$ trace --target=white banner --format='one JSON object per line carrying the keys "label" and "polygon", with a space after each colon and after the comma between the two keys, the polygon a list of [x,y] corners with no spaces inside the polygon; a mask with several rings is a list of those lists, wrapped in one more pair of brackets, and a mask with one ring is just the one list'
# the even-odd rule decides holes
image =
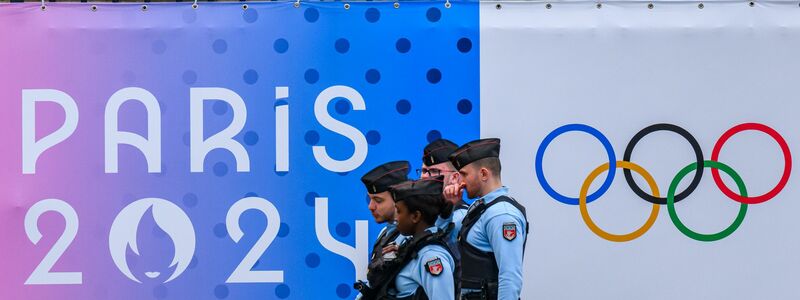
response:
{"label": "white banner", "polygon": [[[562,3],[484,3],[481,7],[481,136],[502,138],[503,181],[527,208],[532,227],[525,258],[523,299],[799,299],[800,291],[794,287],[800,265],[800,216],[800,192],[790,157],[798,151],[798,125],[800,62],[800,9],[797,2],[759,2],[746,2]],[[639,172],[650,173],[662,199],[650,199],[651,189]],[[683,178],[676,178],[680,170],[698,161],[703,159],[701,176],[687,169]],[[590,172],[606,162],[616,167],[615,172],[604,171],[587,180]],[[676,181],[674,211],[670,213],[667,198],[672,181]],[[741,193],[729,172],[739,175],[749,197],[738,197]],[[579,197],[583,183],[587,183],[585,213],[581,213]],[[637,168],[633,173],[630,185],[622,167]],[[716,181],[712,168],[720,168],[721,182]]]}

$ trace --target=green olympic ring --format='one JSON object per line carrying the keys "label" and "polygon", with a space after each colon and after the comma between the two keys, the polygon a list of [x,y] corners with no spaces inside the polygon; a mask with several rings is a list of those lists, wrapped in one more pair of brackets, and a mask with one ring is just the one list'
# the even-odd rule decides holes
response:
{"label": "green olympic ring", "polygon": [[[685,235],[695,240],[708,242],[720,240],[730,235],[740,226],[744,219],[747,211],[748,204],[740,203],[739,213],[733,223],[725,229],[717,233],[711,234],[704,234],[696,232],[690,229],[682,223],[677,214],[675,208],[675,193],[679,183],[686,175],[698,168],[697,162],[693,162],[679,171],[670,184],[667,195],[667,204],[670,217],[675,226]],[[730,176],[735,182],[739,190],[742,197],[747,197],[747,192],[743,180],[732,168],[725,164],[720,162],[710,160],[706,160],[702,163],[704,168],[718,169]]]}

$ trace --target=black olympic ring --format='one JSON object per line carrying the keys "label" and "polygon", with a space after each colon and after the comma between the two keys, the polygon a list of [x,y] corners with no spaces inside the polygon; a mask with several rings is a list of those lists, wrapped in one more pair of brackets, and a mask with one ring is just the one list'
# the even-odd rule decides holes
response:
{"label": "black olympic ring", "polygon": [[[670,131],[678,134],[688,141],[695,152],[697,168],[694,176],[688,187],[683,191],[679,193],[675,196],[675,202],[681,201],[692,193],[700,183],[703,173],[704,160],[702,150],[696,139],[686,130],[674,124],[661,123],[649,126],[638,132],[630,141],[626,147],[623,157],[623,161],[630,161],[633,150],[636,145],[644,136],[657,131]],[[665,205],[668,200],[664,197],[655,197],[644,191],[635,182],[629,169],[623,169],[625,179],[629,186],[637,196],[653,204]]]}

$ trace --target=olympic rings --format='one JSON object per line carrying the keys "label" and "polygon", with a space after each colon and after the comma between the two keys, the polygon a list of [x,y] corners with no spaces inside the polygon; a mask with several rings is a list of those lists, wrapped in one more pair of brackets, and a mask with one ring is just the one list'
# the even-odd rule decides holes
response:
{"label": "olympic rings", "polygon": [[[591,184],[599,174],[609,169],[609,163],[604,163],[589,174],[582,185],[579,198],[579,205],[582,218],[592,232],[604,239],[615,242],[626,242],[637,238],[649,230],[657,219],[660,206],[657,204],[652,204],[652,209],[650,215],[644,225],[631,233],[619,235],[609,233],[599,228],[593,221],[589,215],[587,207],[586,195]],[[659,191],[654,179],[649,173],[640,166],[630,162],[624,161],[616,161],[616,166],[625,170],[632,170],[641,175],[646,181],[650,187],[653,195],[659,197]]]}
{"label": "olympic rings", "polygon": [[[565,204],[579,206],[582,218],[592,232],[604,239],[616,242],[630,241],[644,234],[654,223],[659,211],[659,205],[667,205],[670,217],[676,228],[688,237],[700,241],[717,241],[730,235],[741,225],[746,214],[748,204],[756,204],[765,202],[775,197],[785,188],[791,173],[792,162],[790,149],[783,137],[775,130],[763,124],[755,123],[744,123],[728,129],[715,143],[710,160],[705,160],[698,142],[688,131],[674,124],[661,123],[648,126],[637,133],[629,142],[621,161],[615,161],[616,157],[609,140],[598,130],[585,124],[570,124],[559,127],[548,134],[537,149],[535,160],[535,169],[538,181],[548,195],[556,200]],[[745,130],[755,130],[765,133],[777,142],[783,154],[784,168],[781,178],[774,188],[762,195],[749,197],[742,179],[732,168],[718,161],[721,148],[730,137]],[[577,198],[568,197],[554,190],[545,177],[542,164],[545,150],[556,137],[571,131],[588,133],[598,140],[606,150],[609,161],[592,171],[584,181]],[[689,196],[696,188],[702,178],[703,168],[710,168],[715,184],[729,198],[740,203],[740,209],[735,221],[725,229],[715,234],[704,234],[695,232],[684,225],[677,216],[674,204]],[[670,184],[666,198],[661,198],[656,184],[651,175],[642,167],[630,161],[633,149],[643,137],[657,131],[669,131],[679,134],[689,142],[695,152],[695,162],[691,163],[679,171]],[[653,208],[646,222],[639,229],[627,234],[613,234],[600,229],[589,216],[587,205],[603,195],[608,189],[614,178],[616,168],[622,168],[627,183],[637,196],[653,204]],[[598,190],[587,196],[589,187],[596,177],[608,170],[605,180]],[[732,177],[739,190],[738,195],[726,186],[719,175],[720,170]],[[644,192],[633,179],[631,171],[640,174],[650,186],[651,194]],[[696,174],[687,188],[676,195],[676,190],[682,179],[692,171]]]}

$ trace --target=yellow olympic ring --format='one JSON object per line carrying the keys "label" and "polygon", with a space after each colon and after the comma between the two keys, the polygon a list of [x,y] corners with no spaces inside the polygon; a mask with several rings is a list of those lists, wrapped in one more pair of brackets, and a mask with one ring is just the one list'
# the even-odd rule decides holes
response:
{"label": "yellow olympic ring", "polygon": [[[591,172],[585,180],[581,188],[579,196],[579,205],[582,218],[592,232],[604,239],[615,242],[626,242],[637,238],[645,233],[651,228],[658,216],[660,206],[657,204],[652,204],[652,209],[650,215],[646,221],[639,229],[627,234],[614,234],[606,232],[594,223],[589,214],[587,207],[587,196],[589,188],[594,179],[602,173],[609,170],[609,163],[604,163]],[[649,185],[654,197],[660,197],[659,191],[654,179],[649,173],[640,166],[634,163],[625,161],[616,161],[616,167],[631,170],[641,175]]]}

